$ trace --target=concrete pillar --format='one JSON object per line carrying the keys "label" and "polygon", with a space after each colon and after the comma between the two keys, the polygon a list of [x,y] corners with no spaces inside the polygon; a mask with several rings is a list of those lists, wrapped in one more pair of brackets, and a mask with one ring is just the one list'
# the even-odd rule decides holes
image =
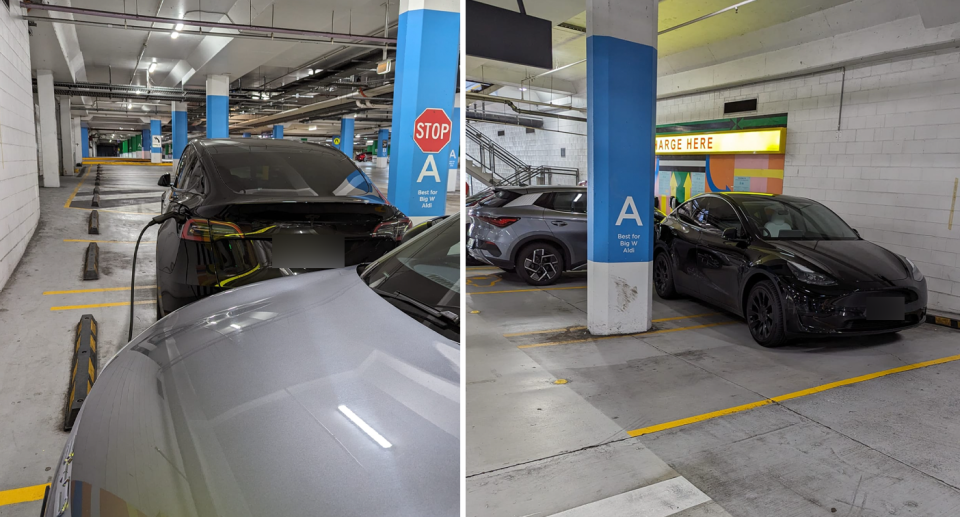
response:
{"label": "concrete pillar", "polygon": [[79,117],[75,117],[71,119],[72,127],[72,140],[73,148],[72,150],[73,164],[80,163],[82,160],[81,146],[83,141],[81,137],[81,121]]}
{"label": "concrete pillar", "polygon": [[[658,0],[587,0],[587,87],[588,123],[588,329],[592,334],[605,335],[642,332],[651,328],[652,290],[654,163]],[[621,149],[631,149],[631,165],[626,166],[615,158]]]}
{"label": "concrete pillar", "polygon": [[448,168],[447,192],[455,192],[459,187],[458,170],[459,160],[458,155],[460,151],[459,147],[460,123],[460,105],[459,94],[454,98],[454,108],[450,118],[452,122],[451,141],[446,150],[448,158],[447,162]]}
{"label": "concrete pillar", "polygon": [[187,134],[188,130],[187,117],[187,103],[174,101],[172,104],[172,115],[171,120],[172,142],[171,151],[173,163],[173,171],[176,171],[182,153],[187,143]]}
{"label": "concrete pillar", "polygon": [[89,137],[89,132],[87,127],[80,127],[81,135],[80,139],[81,145],[81,158],[91,157]]}
{"label": "concrete pillar", "polygon": [[380,129],[378,133],[376,167],[383,168],[388,166],[388,149],[390,134],[390,129]]}
{"label": "concrete pillar", "polygon": [[460,4],[459,0],[401,1],[398,28],[396,86],[394,95],[391,151],[388,194],[389,200],[408,216],[437,216],[444,215],[447,183],[447,146],[434,153],[424,153],[414,141],[415,120],[428,109],[438,109],[448,114],[452,112],[457,74],[459,46]]}
{"label": "concrete pillar", "polygon": [[140,148],[135,150],[135,157],[139,158],[150,159],[150,154],[149,143],[151,140],[152,133],[152,129],[153,128],[149,127],[142,130],[142,134],[141,139],[142,145]]}
{"label": "concrete pillar", "polygon": [[42,187],[59,187],[59,153],[57,140],[56,101],[54,94],[52,72],[48,70],[37,70],[38,94],[40,125],[40,149],[42,161],[41,168],[43,174]]}
{"label": "concrete pillar", "polygon": [[274,125],[272,131],[272,137],[275,139],[283,139],[283,132],[284,126],[279,124],[278,125]]}
{"label": "concrete pillar", "polygon": [[341,119],[341,144],[340,148],[342,152],[352,159],[354,158],[354,136],[355,120],[353,116],[347,116]]}
{"label": "concrete pillar", "polygon": [[60,152],[63,175],[73,175],[74,171],[73,152],[73,137],[72,139],[73,127],[70,109],[70,97],[59,97],[58,101],[60,108],[59,120],[61,149]]}
{"label": "concrete pillar", "polygon": [[224,75],[208,75],[206,81],[206,134],[207,138],[229,138],[228,120],[229,118],[229,103],[228,99],[229,89],[229,77]]}
{"label": "concrete pillar", "polygon": [[146,140],[144,144],[145,149],[149,147],[151,163],[161,163],[162,159],[162,151],[161,144],[162,140],[161,123],[160,119],[152,119],[150,126],[150,139]]}

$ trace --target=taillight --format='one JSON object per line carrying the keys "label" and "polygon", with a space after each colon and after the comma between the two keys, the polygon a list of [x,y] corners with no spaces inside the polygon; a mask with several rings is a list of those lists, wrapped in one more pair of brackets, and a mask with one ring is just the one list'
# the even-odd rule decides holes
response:
{"label": "taillight", "polygon": [[510,217],[492,217],[480,216],[479,219],[500,228],[504,228],[518,221],[520,218]]}
{"label": "taillight", "polygon": [[243,233],[238,226],[230,222],[218,221],[213,221],[206,219],[189,219],[184,224],[181,234],[181,238],[186,240],[202,242],[207,242],[221,238],[234,237],[242,237]]}
{"label": "taillight", "polygon": [[410,219],[404,217],[391,221],[381,223],[376,226],[371,234],[375,237],[388,237],[400,242],[407,230],[411,227],[411,223]]}

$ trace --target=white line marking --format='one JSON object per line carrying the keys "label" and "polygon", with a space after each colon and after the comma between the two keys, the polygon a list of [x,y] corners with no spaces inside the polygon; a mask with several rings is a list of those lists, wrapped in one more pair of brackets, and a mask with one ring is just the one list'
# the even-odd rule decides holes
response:
{"label": "white line marking", "polygon": [[673,478],[650,485],[555,514],[556,517],[666,517],[712,500],[682,476]]}

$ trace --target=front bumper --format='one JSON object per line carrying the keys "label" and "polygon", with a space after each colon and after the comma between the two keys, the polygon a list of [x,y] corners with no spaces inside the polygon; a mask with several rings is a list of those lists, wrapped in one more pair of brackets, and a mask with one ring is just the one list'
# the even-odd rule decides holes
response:
{"label": "front bumper", "polygon": [[[782,285],[785,303],[786,329],[789,334],[818,335],[845,335],[850,336],[889,333],[916,327],[925,321],[927,306],[927,293],[925,280],[919,282],[905,280],[889,285],[864,285],[854,290],[843,290],[811,286],[797,282]],[[902,297],[904,301],[904,319],[869,319],[867,313],[868,299],[878,297]]]}

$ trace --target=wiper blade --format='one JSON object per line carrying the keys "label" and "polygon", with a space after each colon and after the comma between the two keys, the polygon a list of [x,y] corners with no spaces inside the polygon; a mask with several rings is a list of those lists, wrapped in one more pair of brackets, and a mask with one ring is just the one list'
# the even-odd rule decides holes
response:
{"label": "wiper blade", "polygon": [[440,310],[397,291],[392,293],[376,288],[371,288],[374,292],[383,297],[394,299],[404,302],[417,308],[436,318],[440,319],[458,326],[459,328],[459,316],[454,312],[447,310]]}

